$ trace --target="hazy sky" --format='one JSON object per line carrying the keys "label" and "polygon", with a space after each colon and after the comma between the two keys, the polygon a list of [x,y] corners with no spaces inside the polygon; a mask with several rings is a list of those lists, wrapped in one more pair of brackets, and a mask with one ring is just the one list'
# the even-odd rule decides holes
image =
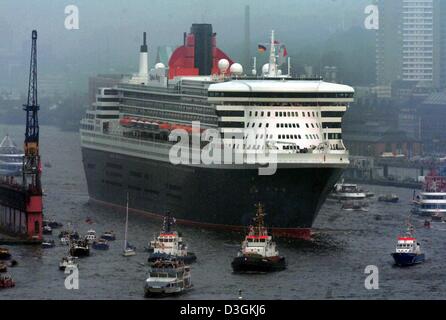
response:
{"label": "hazy sky", "polygon": [[[228,53],[243,45],[244,8],[248,3],[251,7],[251,16],[253,52],[256,41],[267,41],[271,28],[276,30],[278,38],[292,47],[318,40],[323,41],[329,34],[355,25],[360,26],[364,19],[363,8],[373,0],[193,0],[6,0],[0,0],[0,52],[11,52],[19,63],[28,57],[30,33],[32,29],[39,29],[39,51],[42,65],[50,69],[56,67],[65,72],[75,72],[81,70],[89,70],[93,74],[113,69],[124,72],[132,68],[136,71],[138,60],[138,50],[142,31],[148,31],[152,60],[158,46],[166,44],[181,45],[183,32],[188,31],[192,23],[199,22],[212,23],[218,35],[218,46]],[[80,30],[66,30],[64,26],[65,15],[64,10],[66,6],[73,4],[79,7],[80,13]]]}

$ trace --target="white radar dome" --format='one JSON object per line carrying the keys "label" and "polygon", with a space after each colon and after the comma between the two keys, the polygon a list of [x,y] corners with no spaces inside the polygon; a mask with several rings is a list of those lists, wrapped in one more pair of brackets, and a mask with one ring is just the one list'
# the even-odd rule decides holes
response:
{"label": "white radar dome", "polygon": [[262,74],[267,74],[269,71],[269,64],[265,64],[262,68]]}
{"label": "white radar dome", "polygon": [[165,65],[162,63],[158,63],[155,65],[155,69],[157,70],[161,69],[165,69]]}
{"label": "white radar dome", "polygon": [[238,63],[235,63],[231,66],[230,71],[231,73],[235,75],[241,76],[243,73],[243,69],[242,65]]}
{"label": "white radar dome", "polygon": [[230,66],[230,64],[228,60],[226,59],[221,59],[218,63],[218,67],[221,73],[224,74],[227,72]]}

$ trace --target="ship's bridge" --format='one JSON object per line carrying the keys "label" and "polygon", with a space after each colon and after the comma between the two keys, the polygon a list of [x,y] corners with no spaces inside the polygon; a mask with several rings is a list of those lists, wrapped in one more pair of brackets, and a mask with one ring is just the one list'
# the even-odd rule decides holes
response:
{"label": "ship's bridge", "polygon": [[[249,150],[261,150],[272,144],[279,150],[284,150],[288,152],[300,152],[304,150],[314,150],[323,146],[329,149],[339,151],[345,150],[342,140],[342,118],[354,96],[354,89],[350,86],[325,82],[320,79],[295,79],[287,78],[269,79],[241,79],[211,84],[208,90],[209,102],[216,105],[219,127],[227,143],[232,143],[233,149],[245,148]],[[261,140],[258,143],[252,140]],[[245,141],[241,142],[242,136]]]}

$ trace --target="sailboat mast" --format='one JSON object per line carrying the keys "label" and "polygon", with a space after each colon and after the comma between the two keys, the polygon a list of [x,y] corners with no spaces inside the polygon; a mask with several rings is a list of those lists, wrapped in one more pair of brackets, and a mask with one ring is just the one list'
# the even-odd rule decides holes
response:
{"label": "sailboat mast", "polygon": [[127,193],[127,197],[126,210],[126,216],[125,233],[124,248],[124,252],[127,248],[127,239],[128,227],[128,223],[129,207],[129,193]]}

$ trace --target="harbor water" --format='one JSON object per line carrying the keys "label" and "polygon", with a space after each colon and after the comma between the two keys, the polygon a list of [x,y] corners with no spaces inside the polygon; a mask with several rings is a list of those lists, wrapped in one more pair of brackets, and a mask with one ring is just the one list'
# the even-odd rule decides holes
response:
{"label": "harbor water", "polygon": [[[400,198],[400,204],[378,203],[376,198],[371,200],[369,212],[355,212],[343,211],[339,203],[327,201],[315,223],[316,238],[311,242],[277,240],[280,252],[288,261],[288,270],[273,274],[247,275],[236,275],[232,273],[231,262],[239,249],[243,235],[179,227],[191,251],[196,253],[198,260],[192,267],[193,290],[175,299],[237,299],[241,289],[244,299],[446,299],[446,275],[443,264],[445,258],[446,224],[433,223],[431,229],[423,228],[424,220],[419,217],[411,217],[418,239],[427,258],[426,263],[409,268],[396,268],[390,255],[395,249],[397,237],[405,230],[405,225],[410,213],[413,190],[388,187],[364,186],[377,195],[395,192]],[[154,221],[143,215],[131,214],[129,221],[129,240],[137,249],[137,255],[127,259],[121,256],[124,234],[125,212],[89,204],[86,182],[81,159],[79,133],[64,132],[52,127],[41,127],[41,151],[44,163],[51,162],[51,168],[43,168],[44,205],[46,218],[54,218],[65,225],[71,222],[80,234],[84,234],[91,228],[100,233],[110,230],[116,231],[117,241],[111,242],[110,251],[91,251],[91,257],[79,260],[79,290],[67,290],[64,283],[66,275],[58,269],[59,260],[67,254],[68,248],[59,245],[56,230],[47,238],[56,240],[57,248],[44,250],[38,247],[20,246],[6,246],[19,263],[18,267],[8,270],[16,282],[16,288],[0,291],[0,299],[144,299],[143,287],[147,271],[147,254],[144,249],[160,228],[160,221]],[[371,265],[379,269],[379,290],[367,290],[365,286],[365,268]],[[20,126],[0,126],[0,137],[9,133],[18,145],[22,144],[24,127]],[[229,210],[237,210],[237,204],[233,203]],[[86,224],[87,218],[92,218],[93,224]]]}

